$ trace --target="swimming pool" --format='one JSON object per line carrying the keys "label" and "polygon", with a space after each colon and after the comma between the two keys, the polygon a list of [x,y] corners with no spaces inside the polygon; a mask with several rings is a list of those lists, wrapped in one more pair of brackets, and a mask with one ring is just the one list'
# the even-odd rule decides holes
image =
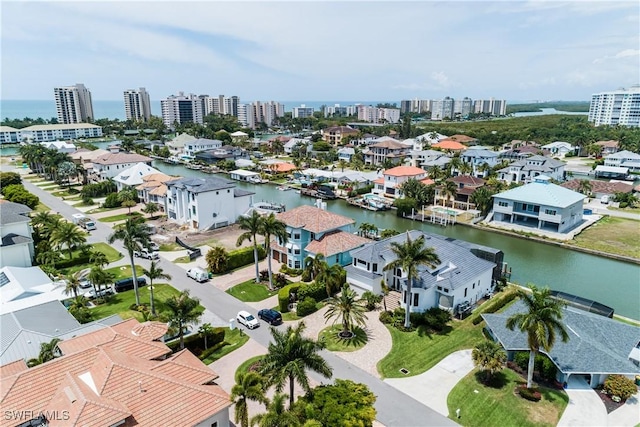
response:
{"label": "swimming pool", "polygon": [[449,209],[441,207],[433,207],[432,210],[433,212],[440,213],[447,213],[445,214],[456,216],[460,214],[461,212],[454,210]]}

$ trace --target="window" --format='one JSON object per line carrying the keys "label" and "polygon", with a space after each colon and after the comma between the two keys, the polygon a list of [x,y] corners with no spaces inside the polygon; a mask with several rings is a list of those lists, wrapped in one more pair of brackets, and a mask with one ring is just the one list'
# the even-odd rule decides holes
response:
{"label": "window", "polygon": [[216,191],[216,195],[219,195],[219,191]]}
{"label": "window", "polygon": [[293,239],[295,240],[299,240],[301,236],[300,233],[296,233],[293,235]]}
{"label": "window", "polygon": [[190,193],[191,197],[191,200],[194,201],[195,201],[195,195],[194,193]]}
{"label": "window", "polygon": [[419,293],[418,295],[417,293],[413,295],[413,306],[416,307],[418,306],[419,300]]}
{"label": "window", "polygon": [[557,211],[553,209],[545,209],[545,214],[550,215],[556,215],[557,213]]}
{"label": "window", "polygon": [[196,215],[196,207],[194,206],[193,205],[192,210],[193,215]]}
{"label": "window", "polygon": [[464,297],[467,297],[467,294],[468,288],[465,288],[464,293]]}
{"label": "window", "polygon": [[509,206],[508,202],[503,201],[499,201],[498,204],[498,206],[503,207],[507,207]]}
{"label": "window", "polygon": [[218,427],[218,422],[216,421],[217,422],[213,422],[211,425],[211,427]]}
{"label": "window", "polygon": [[297,269],[301,268],[301,262],[302,261],[296,260],[294,264],[294,268]]}
{"label": "window", "polygon": [[335,256],[335,262],[338,263],[339,263],[339,254]]}
{"label": "window", "polygon": [[472,285],[472,289],[475,289],[475,281]]}
{"label": "window", "polygon": [[443,289],[441,286],[437,286],[437,290],[440,291],[444,290]]}
{"label": "window", "polygon": [[315,233],[310,233],[310,236],[311,240],[315,240],[316,238],[316,237]]}
{"label": "window", "polygon": [[300,251],[301,253],[300,249],[295,249],[294,252],[295,255],[300,255]]}
{"label": "window", "polygon": [[230,190],[228,188],[227,193],[230,193]]}
{"label": "window", "polygon": [[378,267],[377,263],[374,263],[372,269],[373,267],[372,271],[374,272],[377,272]]}

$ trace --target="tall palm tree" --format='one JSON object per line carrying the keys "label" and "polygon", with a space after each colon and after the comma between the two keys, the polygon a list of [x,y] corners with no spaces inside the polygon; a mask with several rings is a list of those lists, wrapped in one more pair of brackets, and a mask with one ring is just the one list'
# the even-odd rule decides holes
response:
{"label": "tall palm tree", "polygon": [[316,282],[324,283],[328,299],[339,289],[346,283],[346,271],[340,264],[335,264],[330,267],[328,267],[326,263],[323,262],[324,267],[320,270],[316,277]]}
{"label": "tall palm tree", "polygon": [[450,198],[454,200],[457,193],[457,188],[456,184],[452,181],[446,181],[442,187],[440,189],[440,194],[443,199],[443,205],[444,207],[446,203]]}
{"label": "tall palm tree", "polygon": [[268,400],[265,395],[264,384],[263,378],[257,372],[247,372],[238,374],[236,383],[232,388],[230,397],[235,405],[235,419],[236,423],[240,423],[240,427],[249,427],[249,422],[248,401],[256,401],[260,403],[267,404]]}
{"label": "tall palm tree", "polygon": [[32,367],[52,360],[57,356],[55,351],[57,344],[62,340],[58,338],[54,338],[48,342],[44,342],[40,344],[40,349],[39,354],[37,358],[33,358],[27,361],[27,366]]}
{"label": "tall palm tree", "polygon": [[102,267],[106,266],[109,263],[107,255],[103,252],[99,251],[92,251],[89,258],[90,262],[96,265],[98,265]]}
{"label": "tall palm tree", "polygon": [[255,280],[256,284],[260,282],[258,262],[259,263],[257,239],[257,235],[261,233],[262,225],[262,216],[255,210],[253,210],[250,216],[241,216],[237,219],[241,229],[246,231],[239,236],[236,243],[237,246],[241,246],[244,241],[247,240],[253,243],[254,251],[255,273],[256,273]]}
{"label": "tall palm tree", "polygon": [[485,216],[488,214],[491,209],[492,205],[492,199],[493,193],[488,186],[483,186],[478,188],[472,193],[470,197],[470,201],[476,205],[476,208],[480,210],[482,215]]}
{"label": "tall palm tree", "polygon": [[439,181],[437,180],[442,177],[443,172],[439,166],[435,165],[434,165],[430,167],[429,166],[428,173],[429,177],[435,181]]}
{"label": "tall palm tree", "polygon": [[80,271],[69,275],[65,279],[66,285],[64,291],[65,295],[69,295],[73,293],[75,299],[78,297],[78,290],[80,286],[80,276],[79,278]]}
{"label": "tall palm tree", "polygon": [[479,366],[481,370],[486,372],[485,381],[488,382],[494,373],[500,371],[506,362],[507,358],[506,354],[500,345],[494,341],[486,340],[476,346],[472,351],[472,359],[475,366]]}
{"label": "tall palm tree", "polygon": [[309,272],[310,278],[312,280],[322,273],[322,272],[328,268],[328,266],[322,253],[318,253],[313,257],[309,256],[305,258],[304,263],[304,269]]}
{"label": "tall palm tree", "polygon": [[169,324],[171,327],[178,328],[180,340],[180,348],[184,350],[184,327],[188,325],[194,325],[198,323],[203,313],[197,309],[199,305],[199,299],[195,297],[190,297],[188,289],[179,294],[173,296],[165,301],[165,304],[169,310]]}
{"label": "tall palm tree", "polygon": [[287,232],[285,223],[277,218],[274,213],[272,213],[262,219],[261,232],[265,239],[265,246],[267,257],[268,266],[269,288],[271,291],[273,288],[272,270],[271,259],[272,261],[271,252],[271,238],[272,236],[278,239],[280,245],[284,246],[288,240]]}
{"label": "tall palm tree", "polygon": [[589,180],[584,179],[579,181],[578,190],[581,193],[587,196],[591,194],[592,189],[592,185]]}
{"label": "tall palm tree", "polygon": [[402,272],[407,275],[405,300],[406,306],[404,328],[410,328],[410,314],[412,302],[412,289],[413,281],[418,275],[418,266],[425,265],[432,267],[437,266],[440,262],[438,255],[434,252],[434,248],[425,247],[425,238],[423,234],[415,240],[412,240],[407,230],[405,243],[391,242],[391,249],[396,258],[384,267],[384,270],[393,270],[397,268],[401,268]]}
{"label": "tall palm tree", "polygon": [[132,271],[134,285],[134,289],[136,301],[136,305],[140,305],[140,301],[138,289],[137,276],[134,260],[134,252],[139,251],[149,246],[150,242],[150,233],[148,228],[144,223],[144,219],[137,217],[127,219],[125,223],[117,226],[114,232],[108,237],[108,241],[111,245],[117,240],[121,240],[125,249],[126,249],[130,259],[130,264]]}
{"label": "tall palm tree", "polygon": [[531,388],[532,384],[535,357],[542,347],[548,354],[555,343],[558,333],[564,343],[569,340],[569,336],[561,320],[563,315],[562,310],[564,304],[551,296],[549,288],[538,289],[536,286],[530,285],[531,293],[519,288],[517,293],[528,311],[524,313],[516,313],[507,319],[506,326],[511,330],[517,328],[526,333],[530,352],[528,367],[527,388]]}
{"label": "tall palm tree", "polygon": [[103,286],[113,282],[114,278],[113,274],[106,271],[99,265],[94,265],[89,272],[87,278],[90,282],[94,288],[94,291],[97,297],[99,291]]}
{"label": "tall palm tree", "polygon": [[275,393],[276,394],[271,402],[267,404],[267,412],[263,414],[258,414],[251,419],[251,425],[254,426],[256,425],[260,427],[300,427],[300,422],[294,413],[289,410],[285,409],[286,394]]}
{"label": "tall palm tree", "polygon": [[150,284],[149,288],[150,292],[150,303],[151,315],[156,316],[153,290],[153,281],[156,279],[163,279],[170,280],[172,279],[171,275],[164,273],[163,268],[159,267],[157,262],[152,260],[149,269],[143,269],[143,273],[149,278]]}
{"label": "tall palm tree", "polygon": [[345,283],[342,288],[341,294],[336,297],[332,297],[328,302],[329,309],[325,313],[325,322],[334,317],[334,323],[340,319],[343,329],[340,335],[343,339],[354,335],[352,331],[355,326],[365,327],[367,318],[365,313],[366,309],[361,300],[358,299],[356,292],[351,289],[349,285]]}
{"label": "tall palm tree", "polygon": [[61,251],[63,247],[67,248],[69,259],[72,259],[73,248],[86,243],[86,236],[84,232],[74,224],[69,222],[62,222],[51,232],[51,243]]}
{"label": "tall palm tree", "polygon": [[473,171],[473,167],[471,163],[467,162],[462,162],[459,168],[460,173],[463,175],[468,175],[472,173]]}
{"label": "tall palm tree", "polygon": [[269,345],[267,355],[263,358],[262,373],[266,378],[270,378],[270,382],[276,385],[276,392],[281,392],[288,379],[289,385],[290,408],[294,402],[294,385],[296,381],[301,385],[306,392],[310,391],[309,379],[307,375],[307,370],[313,371],[327,378],[331,377],[332,369],[326,361],[317,353],[324,348],[324,343],[303,337],[302,334],[307,326],[301,321],[296,327],[288,326],[284,332],[271,327],[271,332],[273,340]]}

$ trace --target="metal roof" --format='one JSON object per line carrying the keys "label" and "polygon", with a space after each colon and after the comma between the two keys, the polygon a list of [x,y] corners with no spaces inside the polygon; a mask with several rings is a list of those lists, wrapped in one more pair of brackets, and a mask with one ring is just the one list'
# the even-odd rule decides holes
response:
{"label": "metal roof", "polygon": [[31,209],[25,205],[6,201],[2,201],[0,204],[0,224],[5,225],[15,223],[27,222],[31,220],[27,214],[33,211]]}
{"label": "metal roof", "polygon": [[[496,194],[492,197],[496,199],[502,199],[529,203],[561,208],[565,208],[583,200],[587,197],[582,194],[549,182],[537,181]],[[545,176],[541,175],[535,178],[540,180]]]}

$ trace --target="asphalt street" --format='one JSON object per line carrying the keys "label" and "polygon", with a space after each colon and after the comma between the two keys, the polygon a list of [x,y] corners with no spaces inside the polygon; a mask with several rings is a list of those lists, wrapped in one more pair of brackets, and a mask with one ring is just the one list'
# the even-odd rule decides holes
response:
{"label": "asphalt street", "polygon": [[[353,381],[366,384],[377,397],[376,405],[377,419],[387,427],[413,426],[451,426],[457,424],[426,406],[354,365],[327,351],[321,354],[333,368],[334,378],[349,379]],[[204,307],[223,319],[235,319],[237,312],[244,309],[256,315],[256,310],[207,282],[198,283],[186,277],[185,270],[173,263],[161,261],[164,272],[172,276],[171,285],[180,290],[190,290],[190,294],[199,298]],[[60,199],[41,189],[28,181],[23,180],[25,188],[40,198],[41,202],[71,222],[72,214],[81,212]],[[97,227],[88,238],[88,243],[106,242],[113,231],[109,225],[96,221]],[[245,331],[248,335],[262,345],[268,346],[271,338],[268,327],[264,323],[260,328]],[[150,261],[137,258],[136,263],[148,269]],[[127,256],[121,242],[117,241],[112,246]],[[330,381],[312,373],[311,375],[318,383]],[[407,355],[407,357],[420,357],[420,355]],[[234,373],[217,373],[224,375],[229,375]],[[242,353],[242,348],[236,351]]]}

